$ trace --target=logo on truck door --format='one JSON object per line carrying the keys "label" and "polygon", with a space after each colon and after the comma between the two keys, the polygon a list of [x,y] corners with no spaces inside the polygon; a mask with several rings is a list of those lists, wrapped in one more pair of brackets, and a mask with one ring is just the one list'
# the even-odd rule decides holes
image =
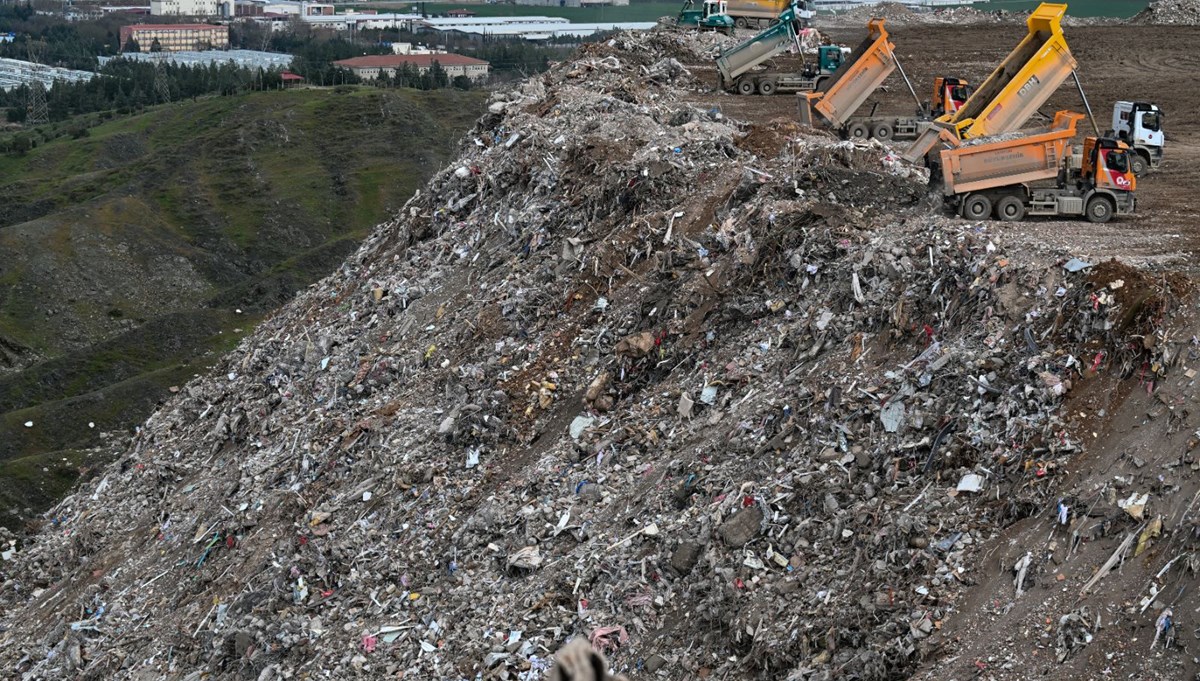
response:
{"label": "logo on truck door", "polygon": [[1040,84],[1040,80],[1036,75],[1032,75],[1029,79],[1018,91],[1018,96],[1023,98],[1028,95],[1031,90],[1036,86]]}

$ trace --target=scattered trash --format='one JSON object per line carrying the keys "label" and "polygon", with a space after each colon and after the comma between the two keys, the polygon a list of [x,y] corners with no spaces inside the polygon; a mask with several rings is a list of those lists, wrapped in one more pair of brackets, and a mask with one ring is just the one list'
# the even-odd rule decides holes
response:
{"label": "scattered trash", "polygon": [[1070,258],[1063,266],[1066,271],[1070,273],[1075,273],[1083,270],[1092,267],[1092,263],[1084,261],[1078,258]]}
{"label": "scattered trash", "polygon": [[1133,492],[1126,498],[1118,501],[1118,507],[1123,510],[1131,517],[1138,520],[1142,520],[1145,507],[1148,502],[1149,494],[1140,494]]}
{"label": "scattered trash", "polygon": [[971,473],[961,477],[956,488],[958,492],[962,492],[977,493],[981,491],[983,487],[984,479],[981,475]]}
{"label": "scattered trash", "polygon": [[1075,653],[1093,641],[1094,632],[1100,628],[1100,619],[1098,614],[1093,621],[1087,608],[1083,607],[1059,618],[1056,639],[1056,648],[1057,658],[1060,663],[1064,662]]}

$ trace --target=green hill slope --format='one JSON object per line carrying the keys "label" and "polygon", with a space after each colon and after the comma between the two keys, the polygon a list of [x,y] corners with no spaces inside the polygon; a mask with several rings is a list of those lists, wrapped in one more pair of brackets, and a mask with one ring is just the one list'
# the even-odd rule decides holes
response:
{"label": "green hill slope", "polygon": [[170,387],[184,382],[293,293],[337,267],[367,231],[400,206],[425,179],[451,157],[459,139],[484,108],[484,92],[355,89],[260,92],[170,105],[92,128],[88,137],[44,143],[24,157],[0,156],[0,420],[0,519],[53,498],[71,482],[83,448],[96,443],[96,433],[130,427],[144,418]]}

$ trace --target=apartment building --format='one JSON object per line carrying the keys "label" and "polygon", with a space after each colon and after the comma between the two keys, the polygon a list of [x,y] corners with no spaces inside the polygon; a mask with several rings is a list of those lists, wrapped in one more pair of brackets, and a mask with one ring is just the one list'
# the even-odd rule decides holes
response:
{"label": "apartment building", "polygon": [[135,24],[121,27],[120,40],[121,50],[125,51],[130,41],[136,41],[141,51],[150,51],[156,39],[162,51],[195,51],[209,49],[228,49],[229,43],[228,27],[208,24]]}

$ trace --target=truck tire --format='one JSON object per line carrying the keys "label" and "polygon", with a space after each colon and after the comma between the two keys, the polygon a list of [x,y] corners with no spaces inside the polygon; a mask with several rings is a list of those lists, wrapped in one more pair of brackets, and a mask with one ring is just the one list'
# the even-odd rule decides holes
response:
{"label": "truck tire", "polygon": [[830,79],[829,76],[819,76],[814,82],[813,92],[823,92],[828,83]]}
{"label": "truck tire", "polygon": [[859,122],[852,122],[847,128],[847,135],[848,139],[857,140],[865,140],[870,138],[870,132],[865,123]]}
{"label": "truck tire", "polygon": [[1109,198],[1102,196],[1093,196],[1088,202],[1085,209],[1085,214],[1088,220],[1093,223],[1102,224],[1108,222],[1112,217],[1115,211],[1115,207]]}
{"label": "truck tire", "polygon": [[1019,196],[1008,195],[1002,198],[996,203],[995,210],[995,217],[1001,221],[1014,222],[1022,220],[1025,216],[1026,210],[1024,203]]}
{"label": "truck tire", "polygon": [[887,123],[880,123],[875,125],[871,132],[872,137],[883,142],[887,142],[893,140],[894,131],[892,126]]}
{"label": "truck tire", "polygon": [[745,29],[749,27],[748,20],[744,17],[739,17],[735,19],[734,25],[738,29]]}
{"label": "truck tire", "polygon": [[985,194],[970,194],[964,201],[962,205],[962,216],[967,219],[976,220],[980,220],[989,217],[992,213],[992,202]]}
{"label": "truck tire", "polygon": [[774,95],[776,88],[776,84],[774,80],[769,78],[761,80],[758,84],[758,93],[765,96]]}
{"label": "truck tire", "polygon": [[749,78],[741,78],[736,83],[736,87],[738,94],[745,95],[752,95],[755,90],[755,82]]}
{"label": "truck tire", "polygon": [[1148,159],[1143,154],[1135,152],[1131,155],[1130,166],[1132,171],[1135,176],[1141,176],[1149,170],[1150,164]]}

